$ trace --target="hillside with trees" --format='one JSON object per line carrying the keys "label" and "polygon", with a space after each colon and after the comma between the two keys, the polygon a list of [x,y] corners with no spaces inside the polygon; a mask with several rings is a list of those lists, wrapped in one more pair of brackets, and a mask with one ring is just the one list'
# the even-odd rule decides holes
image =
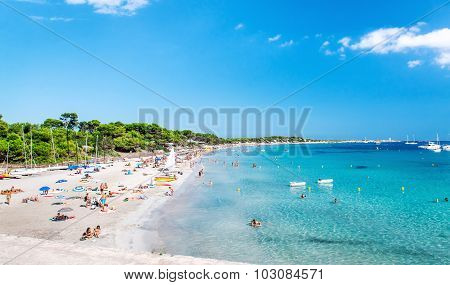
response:
{"label": "hillside with trees", "polygon": [[132,123],[126,124],[121,122],[103,123],[97,120],[81,121],[76,113],[63,113],[59,119],[50,118],[45,120],[42,124],[16,123],[7,124],[0,114],[0,162],[4,162],[8,153],[9,163],[23,164],[33,158],[33,164],[48,164],[72,161],[76,162],[83,161],[85,157],[90,157],[96,154],[100,157],[132,152],[164,150],[169,142],[177,146],[192,146],[200,144],[214,145],[241,142],[268,142],[276,140],[289,142],[300,141],[304,139],[298,138],[272,137],[268,138],[244,138],[228,139],[220,138],[213,134],[196,133],[189,130],[169,130],[156,124],[138,123]]}

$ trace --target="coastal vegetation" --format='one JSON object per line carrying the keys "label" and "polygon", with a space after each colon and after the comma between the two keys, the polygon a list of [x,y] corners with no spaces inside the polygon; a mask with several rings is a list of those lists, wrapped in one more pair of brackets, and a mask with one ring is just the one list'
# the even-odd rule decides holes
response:
{"label": "coastal vegetation", "polygon": [[156,124],[140,123],[124,123],[120,122],[102,123],[97,120],[81,121],[76,113],[62,113],[59,119],[52,118],[46,119],[42,124],[22,123],[6,123],[0,114],[0,162],[5,161],[7,155],[9,163],[20,164],[28,163],[39,164],[48,164],[72,161],[76,162],[83,161],[86,157],[99,156],[112,156],[124,153],[147,151],[164,150],[169,143],[180,146],[212,145],[249,142],[262,143],[268,143],[276,141],[293,142],[302,142],[304,138],[275,136],[260,138],[221,138],[213,134],[196,133],[190,130],[169,130]]}

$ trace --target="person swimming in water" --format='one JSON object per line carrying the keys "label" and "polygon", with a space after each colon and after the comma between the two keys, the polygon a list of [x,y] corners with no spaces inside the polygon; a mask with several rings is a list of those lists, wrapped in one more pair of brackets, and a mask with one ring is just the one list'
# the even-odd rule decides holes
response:
{"label": "person swimming in water", "polygon": [[306,198],[306,195],[305,194],[301,194],[300,198],[302,199]]}
{"label": "person swimming in water", "polygon": [[255,227],[253,228],[260,227],[262,226],[262,223],[261,222],[256,220],[257,219],[252,219],[250,223],[250,226]]}

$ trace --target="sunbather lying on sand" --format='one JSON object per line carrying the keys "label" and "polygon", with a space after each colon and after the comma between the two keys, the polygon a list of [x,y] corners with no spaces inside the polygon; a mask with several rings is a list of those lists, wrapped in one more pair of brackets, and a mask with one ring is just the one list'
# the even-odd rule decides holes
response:
{"label": "sunbather lying on sand", "polygon": [[34,202],[39,202],[39,200],[37,196],[33,196],[26,198],[22,199],[23,204],[24,203],[28,203],[29,201]]}
{"label": "sunbather lying on sand", "polygon": [[69,216],[58,213],[57,214],[57,215],[49,220],[54,221],[64,221],[66,220],[75,218],[75,216]]}
{"label": "sunbather lying on sand", "polygon": [[93,232],[92,228],[88,227],[86,231],[83,233],[81,238],[79,239],[82,241],[87,240],[85,239],[90,239],[94,237],[94,230]]}

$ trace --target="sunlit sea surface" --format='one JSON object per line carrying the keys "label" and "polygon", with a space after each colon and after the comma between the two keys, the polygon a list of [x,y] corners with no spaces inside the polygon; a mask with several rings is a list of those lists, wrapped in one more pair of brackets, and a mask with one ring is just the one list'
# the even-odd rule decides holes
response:
{"label": "sunlit sea surface", "polygon": [[[261,264],[450,264],[450,202],[445,202],[443,198],[450,197],[450,152],[437,153],[401,143],[362,144],[318,144],[306,146],[296,145],[285,145],[254,147],[246,149],[221,150],[203,158],[202,163],[205,168],[204,178],[192,177],[183,190],[177,193],[173,199],[151,215],[142,228],[157,228],[161,242],[157,248],[148,248],[175,254]],[[316,182],[320,178],[334,178],[332,187],[319,186]],[[289,181],[305,181],[308,186],[301,188],[289,188]],[[254,218],[262,221],[262,228],[252,228],[247,223]],[[231,167],[232,161],[239,161],[240,167]],[[302,192],[307,196],[300,200]],[[207,185],[209,181],[213,182],[212,186]],[[149,238],[149,247],[153,242]]]}

